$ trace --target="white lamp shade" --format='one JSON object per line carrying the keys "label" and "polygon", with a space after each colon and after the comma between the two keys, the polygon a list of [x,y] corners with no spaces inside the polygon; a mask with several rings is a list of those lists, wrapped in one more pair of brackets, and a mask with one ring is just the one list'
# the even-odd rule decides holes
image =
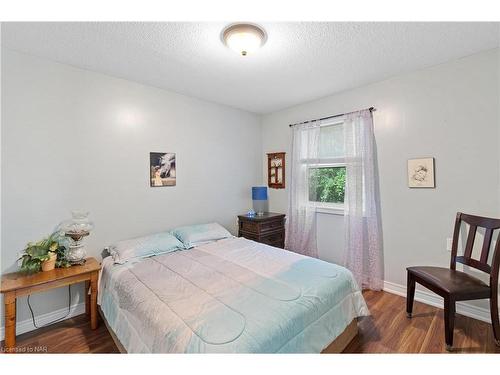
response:
{"label": "white lamp shade", "polygon": [[238,24],[227,27],[223,32],[223,42],[232,50],[243,56],[245,56],[254,52],[260,48],[266,42],[266,34],[262,29],[254,25],[248,24]]}

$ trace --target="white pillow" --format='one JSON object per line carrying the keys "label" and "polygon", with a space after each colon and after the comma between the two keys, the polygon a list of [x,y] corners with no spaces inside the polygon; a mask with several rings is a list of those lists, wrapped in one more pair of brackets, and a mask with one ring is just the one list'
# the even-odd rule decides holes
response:
{"label": "white pillow", "polygon": [[177,237],[182,242],[186,249],[203,244],[226,238],[234,237],[223,227],[217,223],[209,223],[207,224],[202,224],[180,227],[174,229],[171,233]]}
{"label": "white pillow", "polygon": [[174,236],[170,233],[166,232],[119,241],[109,247],[109,251],[115,263],[123,264],[131,259],[152,256],[170,252],[185,248],[181,242]]}

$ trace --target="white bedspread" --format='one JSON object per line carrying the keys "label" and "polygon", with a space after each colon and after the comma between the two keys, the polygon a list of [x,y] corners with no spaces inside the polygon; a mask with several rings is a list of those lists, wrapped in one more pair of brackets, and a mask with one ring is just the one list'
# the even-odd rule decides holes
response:
{"label": "white bedspread", "polygon": [[104,259],[99,286],[99,302],[106,319],[127,352],[196,353],[224,352],[255,353],[293,352],[298,353],[319,353],[342,332],[354,318],[369,314],[365,301],[350,272],[342,267],[241,238],[229,238],[187,250],[142,259],[122,265],[113,264],[111,257]]}

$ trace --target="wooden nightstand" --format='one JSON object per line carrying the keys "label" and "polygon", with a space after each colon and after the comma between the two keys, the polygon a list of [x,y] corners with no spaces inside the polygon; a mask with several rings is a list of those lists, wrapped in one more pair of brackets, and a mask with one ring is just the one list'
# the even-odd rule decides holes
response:
{"label": "wooden nightstand", "polygon": [[239,215],[238,218],[239,223],[238,228],[239,226],[238,236],[242,237],[273,246],[281,248],[284,248],[285,238],[285,215],[276,213],[264,213],[264,215],[260,216],[249,217],[245,215]]}
{"label": "wooden nightstand", "polygon": [[[86,303],[86,314],[90,315],[91,329],[97,329],[97,284],[100,265],[95,258],[87,258],[85,264],[80,266],[74,266],[67,268],[57,268],[51,271],[41,272],[31,275],[26,275],[19,272],[6,274],[2,275],[0,288],[0,292],[4,294],[5,312],[5,352],[11,351],[15,348],[16,342],[16,298],[44,291],[85,281]],[[89,287],[91,292],[90,296],[88,296]]]}

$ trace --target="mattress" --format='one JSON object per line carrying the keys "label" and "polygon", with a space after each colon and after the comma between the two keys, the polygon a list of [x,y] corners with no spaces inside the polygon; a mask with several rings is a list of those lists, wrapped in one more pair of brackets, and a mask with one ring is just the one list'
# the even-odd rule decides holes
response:
{"label": "mattress", "polygon": [[109,325],[128,353],[319,353],[339,335],[355,317],[370,315],[365,301],[351,273],[343,267],[242,238],[229,238],[194,248],[132,261],[122,265],[114,264],[110,256],[104,259],[99,284],[99,305]]}

